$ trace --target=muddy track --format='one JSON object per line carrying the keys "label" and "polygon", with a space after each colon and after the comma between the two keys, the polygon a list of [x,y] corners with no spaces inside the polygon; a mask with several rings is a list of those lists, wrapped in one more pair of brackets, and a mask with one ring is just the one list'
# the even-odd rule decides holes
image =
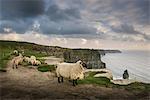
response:
{"label": "muddy track", "polygon": [[20,65],[18,69],[12,69],[12,62],[11,60],[8,64],[7,68],[7,72],[0,72],[0,99],[3,100],[45,100],[64,99],[70,100],[74,99],[81,100],[79,99],[92,100],[118,100],[123,100],[123,99],[127,100],[132,99],[130,100],[141,99],[141,100],[148,99],[148,93],[140,92],[132,92],[121,89],[117,89],[111,88],[101,87],[93,85],[79,85],[75,87],[73,87],[71,83],[69,83],[66,79],[64,83],[58,84],[57,79],[54,73],[46,72],[43,73],[38,71],[36,68],[32,68],[32,66],[30,66],[31,68],[21,66]]}

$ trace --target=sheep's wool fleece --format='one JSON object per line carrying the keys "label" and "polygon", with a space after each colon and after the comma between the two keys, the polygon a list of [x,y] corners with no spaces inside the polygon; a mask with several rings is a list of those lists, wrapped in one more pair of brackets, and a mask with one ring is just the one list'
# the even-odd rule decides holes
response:
{"label": "sheep's wool fleece", "polygon": [[23,59],[23,58],[19,56],[15,58],[14,59],[14,64],[17,65],[20,63],[22,63]]}
{"label": "sheep's wool fleece", "polygon": [[57,65],[57,67],[56,72],[58,77],[62,76],[66,78],[74,79],[78,79],[78,78],[82,79],[84,77],[83,73],[83,69],[80,67],[82,66],[76,63],[61,63]]}
{"label": "sheep's wool fleece", "polygon": [[34,56],[29,57],[34,60],[36,60],[36,57]]}

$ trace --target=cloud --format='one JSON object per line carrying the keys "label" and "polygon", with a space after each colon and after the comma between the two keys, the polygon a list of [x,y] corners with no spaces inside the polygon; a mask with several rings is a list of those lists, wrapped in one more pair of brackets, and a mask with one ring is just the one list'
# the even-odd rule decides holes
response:
{"label": "cloud", "polygon": [[44,0],[0,0],[1,5],[0,9],[1,15],[0,19],[8,19],[8,20],[20,18],[30,17],[34,17],[38,15],[40,15],[44,13]]}
{"label": "cloud", "polygon": [[10,28],[5,28],[3,29],[5,33],[9,33],[13,30]]}
{"label": "cloud", "polygon": [[83,38],[80,40],[82,40],[81,44],[83,44],[83,45],[87,43],[87,40]]}
{"label": "cloud", "polygon": [[0,20],[0,33],[4,33],[4,30],[2,29],[6,28],[10,28],[18,33],[22,34],[26,32],[31,26],[34,22],[34,21],[30,19],[26,19],[24,20]]}
{"label": "cloud", "polygon": [[[59,45],[63,42],[63,45],[67,44],[70,38],[75,40],[76,38],[79,42],[79,44],[83,44],[87,46],[89,43],[88,39],[95,39],[92,43],[99,45],[100,41],[96,39],[98,39],[118,41],[142,42],[146,43],[150,40],[149,19],[149,0],[0,0],[1,5],[0,8],[1,15],[0,16],[0,34],[3,34],[5,36],[11,33],[16,32],[22,38],[20,39],[30,41],[27,37],[35,37],[31,40],[36,42],[38,38],[43,37],[43,39],[48,39],[55,36],[55,39],[51,39],[58,42],[51,42]],[[8,30],[11,29],[11,31]],[[51,41],[46,41],[49,42]],[[44,43],[46,42],[41,42]]]}
{"label": "cloud", "polygon": [[76,19],[80,19],[80,13],[78,9],[73,8],[69,8],[63,9],[59,8],[59,6],[55,4],[50,6],[49,7],[46,13],[49,17],[51,19],[49,20],[56,21],[68,20],[71,19],[69,20],[76,18]]}
{"label": "cloud", "polygon": [[118,26],[112,26],[112,30],[118,33],[122,33],[131,34],[142,34],[140,32],[135,30],[135,28],[131,25],[126,24],[122,24]]}

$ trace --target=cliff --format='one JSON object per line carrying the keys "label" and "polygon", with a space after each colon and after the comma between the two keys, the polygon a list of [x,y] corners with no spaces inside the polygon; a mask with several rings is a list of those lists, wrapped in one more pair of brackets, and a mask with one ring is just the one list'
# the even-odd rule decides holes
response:
{"label": "cliff", "polygon": [[[33,43],[24,42],[8,41],[0,40],[0,49],[1,47],[0,51],[8,51],[6,50],[12,51],[16,49],[20,51],[24,51],[26,55],[33,55],[37,56],[35,55],[44,56],[42,55],[47,56],[54,56],[62,58],[64,58],[64,61],[67,62],[76,62],[78,60],[82,60],[86,63],[87,63],[88,68],[105,68],[105,63],[102,62],[101,59],[102,52],[99,52],[99,50],[91,49],[74,49],[64,48],[56,46],[46,46]],[[104,51],[103,53],[105,53]]]}

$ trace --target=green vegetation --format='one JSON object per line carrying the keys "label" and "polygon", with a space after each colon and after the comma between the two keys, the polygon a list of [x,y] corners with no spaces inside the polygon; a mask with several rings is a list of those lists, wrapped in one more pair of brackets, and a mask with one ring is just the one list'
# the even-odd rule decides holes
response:
{"label": "green vegetation", "polygon": [[[7,62],[15,56],[16,55],[12,55],[12,54],[14,50],[18,50],[20,53],[24,52],[24,53],[23,55],[31,57],[29,56],[33,55],[37,57],[37,58],[46,56],[50,56],[45,52],[42,52],[35,49],[35,48],[39,48],[34,46],[35,44],[24,42],[8,41],[6,41],[0,40],[0,70],[1,70],[5,69]],[[28,65],[27,63],[23,63],[23,65],[27,66]],[[41,59],[40,60],[41,62]]]}
{"label": "green vegetation", "polygon": [[4,69],[8,61],[9,60],[10,60],[12,56],[11,55],[10,51],[12,50],[8,49],[4,49],[0,48],[0,70]]}
{"label": "green vegetation", "polygon": [[55,65],[51,65],[43,64],[39,66],[38,69],[39,71],[43,72],[52,71],[50,72],[55,71]]}
{"label": "green vegetation", "polygon": [[88,76],[84,79],[83,80],[79,80],[79,84],[95,84],[108,87],[108,85],[111,85],[111,83],[109,79],[104,77],[95,78],[94,75],[97,73],[95,72],[90,72]]}
{"label": "green vegetation", "polygon": [[150,84],[143,83],[139,82],[135,82],[128,85],[118,85],[114,84],[111,82],[110,81],[108,78],[102,77],[97,78],[93,77],[96,73],[97,72],[91,72],[89,73],[88,74],[88,75],[85,79],[81,80],[78,81],[79,84],[93,84],[105,87],[115,88],[126,89],[124,90],[135,91],[146,91],[146,92],[150,91]]}

